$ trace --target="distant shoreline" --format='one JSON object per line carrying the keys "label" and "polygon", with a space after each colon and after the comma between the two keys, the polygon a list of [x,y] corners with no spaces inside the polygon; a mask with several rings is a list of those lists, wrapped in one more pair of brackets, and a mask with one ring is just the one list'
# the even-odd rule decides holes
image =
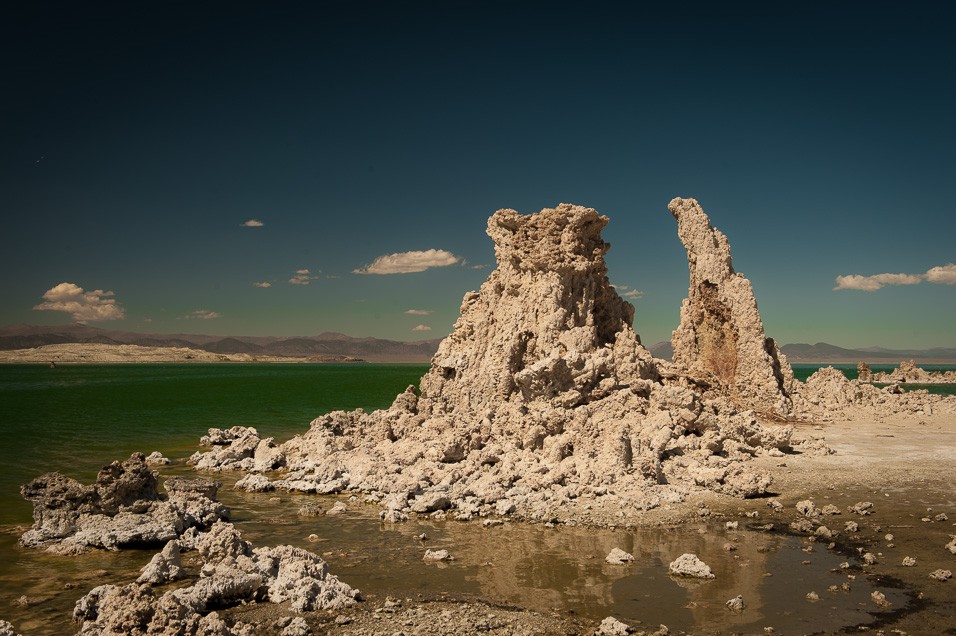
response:
{"label": "distant shoreline", "polygon": [[94,364],[214,363],[313,364],[344,363],[368,363],[364,359],[347,356],[326,354],[290,357],[240,353],[236,354],[222,354],[184,347],[149,347],[125,344],[103,344],[72,343],[48,345],[32,348],[0,351],[0,364],[50,364],[61,365]]}

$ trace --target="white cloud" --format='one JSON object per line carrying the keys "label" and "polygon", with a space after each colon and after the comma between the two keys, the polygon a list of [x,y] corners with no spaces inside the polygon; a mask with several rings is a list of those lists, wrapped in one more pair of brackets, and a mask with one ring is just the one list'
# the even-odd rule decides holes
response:
{"label": "white cloud", "polygon": [[924,281],[939,284],[956,284],[956,264],[951,263],[946,265],[934,267],[923,274],[883,273],[869,276],[857,275],[841,275],[836,277],[836,285],[833,289],[834,291],[848,289],[867,291],[876,291],[887,285],[917,285]]}
{"label": "white cloud", "polygon": [[353,274],[391,274],[412,273],[424,271],[430,268],[448,266],[458,263],[461,259],[452,253],[445,250],[430,249],[422,251],[411,251],[384,255],[377,258],[369,265],[353,270]]}
{"label": "white cloud", "polygon": [[952,285],[956,283],[956,264],[952,263],[945,264],[947,265],[933,267],[925,273],[925,279],[931,283]]}
{"label": "white cloud", "polygon": [[204,310],[197,310],[190,313],[182,318],[189,319],[197,319],[208,320],[222,317],[220,313],[214,311]]}
{"label": "white cloud", "polygon": [[628,285],[616,284],[611,284],[611,287],[615,289],[622,297],[636,299],[643,297],[643,292],[635,289],[631,289]]}
{"label": "white cloud", "polygon": [[34,310],[64,311],[71,314],[74,319],[79,322],[121,319],[125,318],[125,312],[123,308],[117,305],[112,291],[95,290],[88,292],[73,283],[63,282],[48,290],[42,296],[44,302],[33,307]]}
{"label": "white cloud", "polygon": [[241,227],[249,227],[256,228],[265,226],[263,222],[256,219],[250,219],[241,224]]}
{"label": "white cloud", "polygon": [[429,315],[434,312],[430,310],[409,309],[403,313],[410,315],[417,315],[422,316]]}
{"label": "white cloud", "polygon": [[312,275],[309,269],[306,268],[297,270],[288,282],[294,285],[308,285],[310,282],[319,278],[318,276]]}
{"label": "white cloud", "polygon": [[272,283],[267,281],[262,281],[264,282],[254,282],[251,284],[255,287],[262,288],[268,288],[272,286]]}
{"label": "white cloud", "polygon": [[421,324],[415,326],[412,330],[412,331],[416,332],[420,332],[429,331],[432,329],[430,326],[429,326]]}

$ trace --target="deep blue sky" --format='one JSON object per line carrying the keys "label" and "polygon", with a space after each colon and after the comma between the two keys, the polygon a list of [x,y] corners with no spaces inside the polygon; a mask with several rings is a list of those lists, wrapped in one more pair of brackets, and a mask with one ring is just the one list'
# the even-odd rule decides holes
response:
{"label": "deep blue sky", "polygon": [[[115,304],[90,325],[156,332],[301,335],[335,331],[405,340],[440,337],[450,330],[464,292],[478,287],[493,267],[492,242],[483,234],[488,215],[506,206],[527,213],[566,202],[592,206],[612,219],[606,231],[611,282],[643,293],[635,299],[635,327],[647,344],[670,338],[687,285],[686,258],[666,206],[673,196],[693,196],[730,238],[735,264],[753,283],[768,333],[782,342],[828,342],[848,346],[956,346],[956,268],[943,270],[931,282],[924,274],[956,261],[956,22],[944,3],[681,3],[651,9],[601,3],[409,2],[32,2],[4,9],[0,17],[0,209],[4,215],[0,324],[73,322],[72,311],[34,309],[61,282],[114,294],[87,296],[86,305]],[[415,273],[353,274],[382,255],[441,249],[464,261]],[[837,289],[836,276],[912,274],[907,285],[884,284],[879,290]],[[75,288],[47,298],[47,306],[66,308]],[[288,282],[300,269],[308,271],[308,286]],[[881,279],[860,279],[849,286],[877,288]]]}

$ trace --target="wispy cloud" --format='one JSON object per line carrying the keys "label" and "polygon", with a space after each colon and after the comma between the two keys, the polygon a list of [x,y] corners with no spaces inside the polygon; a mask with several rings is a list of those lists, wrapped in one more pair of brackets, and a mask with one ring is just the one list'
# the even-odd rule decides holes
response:
{"label": "wispy cloud", "polygon": [[429,326],[422,324],[420,324],[415,326],[412,330],[414,332],[419,332],[430,331],[432,328]]}
{"label": "wispy cloud", "polygon": [[255,219],[249,219],[241,224],[241,227],[248,227],[255,228],[262,227],[265,225],[262,221]]}
{"label": "wispy cloud", "polygon": [[215,311],[203,310],[198,310],[191,312],[182,318],[186,319],[198,319],[207,320],[220,318],[221,314]]}
{"label": "wispy cloud", "polygon": [[921,274],[889,273],[884,273],[867,276],[859,275],[841,275],[836,277],[836,285],[832,291],[845,290],[876,291],[887,285],[917,285],[924,281],[936,284],[956,284],[956,264],[950,263],[942,266],[936,266]]}
{"label": "wispy cloud", "polygon": [[422,316],[429,315],[434,312],[431,310],[409,309],[403,313],[410,315],[415,315]]}
{"label": "wispy cloud", "polygon": [[72,283],[63,282],[48,290],[42,296],[44,302],[33,307],[34,310],[49,311],[60,311],[70,313],[74,320],[80,322],[121,319],[125,318],[125,312],[123,308],[117,305],[112,291],[95,290],[87,292],[82,288]]}
{"label": "wispy cloud", "polygon": [[255,287],[260,288],[268,288],[272,286],[272,283],[267,281],[262,281],[264,282],[254,282],[251,284]]}
{"label": "wispy cloud", "polygon": [[952,285],[956,283],[956,264],[952,263],[945,264],[947,265],[933,267],[925,273],[925,279],[931,283]]}
{"label": "wispy cloud", "polygon": [[411,251],[380,256],[371,263],[361,268],[353,270],[353,274],[397,274],[421,272],[431,268],[449,266],[458,263],[461,259],[450,252],[445,250],[430,249],[422,251]]}
{"label": "wispy cloud", "polygon": [[314,280],[318,279],[320,277],[312,274],[308,268],[296,270],[295,274],[287,281],[291,284],[296,285],[309,285]]}
{"label": "wispy cloud", "polygon": [[636,289],[632,289],[627,285],[616,284],[612,284],[611,287],[615,289],[622,297],[636,299],[643,297],[643,292]]}

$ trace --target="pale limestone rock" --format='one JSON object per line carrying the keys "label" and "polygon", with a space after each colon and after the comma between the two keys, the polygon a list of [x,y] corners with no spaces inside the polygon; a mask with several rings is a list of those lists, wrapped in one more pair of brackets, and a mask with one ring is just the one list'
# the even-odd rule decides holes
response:
{"label": "pale limestone rock", "polygon": [[219,483],[206,480],[169,479],[165,485],[169,494],[165,497],[158,492],[158,476],[148,466],[142,453],[135,453],[123,462],[116,461],[100,470],[93,485],[88,486],[57,473],[49,473],[32,480],[21,488],[22,496],[34,503],[34,524],[20,539],[20,544],[31,547],[44,547],[51,552],[74,554],[94,547],[114,550],[128,546],[161,545],[181,535],[189,527],[206,528],[219,519],[228,517],[229,510],[214,499]]}
{"label": "pale limestone rock", "polygon": [[669,572],[674,575],[705,579],[711,579],[715,578],[709,566],[700,560],[695,554],[685,553],[669,564]]}
{"label": "pale limestone rock", "polygon": [[153,556],[151,560],[143,569],[136,582],[154,585],[162,584],[183,577],[179,541],[171,540],[166,545],[161,552]]}
{"label": "pale limestone rock", "polygon": [[605,558],[605,561],[610,564],[620,565],[633,562],[635,557],[631,554],[619,548],[613,548]]}
{"label": "pale limestone rock", "polygon": [[715,379],[721,387],[730,391],[735,401],[748,408],[764,411],[771,410],[784,415],[792,413],[793,407],[790,394],[794,383],[792,370],[772,339],[766,337],[750,281],[733,269],[728,238],[712,225],[695,199],[674,198],[667,207],[678,222],[678,235],[687,250],[690,273],[690,285],[687,299],[682,304],[680,325],[672,335],[673,361],[677,367]]}
{"label": "pale limestone rock", "polygon": [[104,585],[95,588],[77,602],[74,611],[74,620],[83,622],[80,634],[126,634],[130,635],[163,634],[242,636],[256,632],[252,627],[238,623],[229,624],[209,609],[229,607],[249,602],[289,603],[289,607],[296,612],[345,608],[358,601],[359,593],[328,572],[327,562],[311,552],[291,546],[253,548],[231,524],[220,522],[194,539],[194,546],[202,560],[198,579],[190,585],[156,595],[148,584]]}
{"label": "pale limestone rock", "polygon": [[725,604],[731,611],[738,612],[742,611],[747,606],[743,599],[742,595],[737,595],[736,597],[725,602]]}
{"label": "pale limestone rock", "polygon": [[5,620],[0,620],[0,636],[21,636],[16,630],[13,624]]}
{"label": "pale limestone rock", "polygon": [[448,550],[443,549],[435,550],[427,549],[424,554],[423,560],[428,561],[442,561],[453,560]]}
{"label": "pale limestone rock", "polygon": [[633,631],[628,625],[613,617],[608,616],[600,623],[598,631],[598,636],[625,636]]}

